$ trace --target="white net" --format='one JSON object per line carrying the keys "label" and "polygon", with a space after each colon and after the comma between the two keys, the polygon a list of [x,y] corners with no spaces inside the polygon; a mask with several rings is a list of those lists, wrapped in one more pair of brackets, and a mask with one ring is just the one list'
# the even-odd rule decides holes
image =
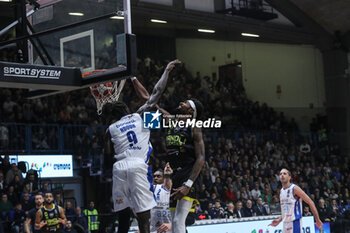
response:
{"label": "white net", "polygon": [[97,111],[98,115],[101,115],[103,106],[107,103],[112,103],[117,101],[118,100],[122,90],[126,81],[126,79],[122,79],[124,80],[110,82],[102,84],[97,84],[90,87],[91,94],[92,94],[96,101]]}

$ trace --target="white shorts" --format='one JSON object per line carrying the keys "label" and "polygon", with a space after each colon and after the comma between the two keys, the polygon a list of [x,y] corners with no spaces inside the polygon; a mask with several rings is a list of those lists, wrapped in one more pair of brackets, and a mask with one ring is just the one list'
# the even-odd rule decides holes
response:
{"label": "white shorts", "polygon": [[300,219],[292,221],[293,222],[284,222],[283,225],[283,233],[300,233],[304,232],[302,230],[302,222],[301,217]]}
{"label": "white shorts", "polygon": [[156,205],[156,200],[153,191],[153,180],[151,168],[144,161],[140,159],[131,158],[127,158],[120,161],[115,162],[113,166],[113,188],[112,192],[114,205],[114,211],[119,211],[129,207],[133,208],[137,214],[151,209]]}

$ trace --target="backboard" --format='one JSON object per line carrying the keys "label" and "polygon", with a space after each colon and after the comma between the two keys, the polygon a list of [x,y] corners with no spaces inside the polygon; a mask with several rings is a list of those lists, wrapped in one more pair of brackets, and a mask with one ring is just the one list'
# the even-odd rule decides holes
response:
{"label": "backboard", "polygon": [[[42,6],[27,18],[33,29],[32,37],[28,44],[28,60],[31,65],[27,65],[12,63],[0,63],[0,77],[7,77],[7,82],[0,81],[0,86],[13,87],[15,82],[17,87],[53,90],[70,90],[89,86],[98,83],[122,79],[134,75],[136,68],[136,41],[135,36],[131,34],[130,5],[129,0],[46,0],[39,0],[38,3]],[[67,68],[65,76],[50,80],[46,77],[45,82],[41,82],[44,78],[34,80],[36,75],[26,75],[26,71],[33,74],[39,70],[51,69],[59,71],[57,66],[61,67],[61,72]],[[98,69],[106,69],[106,71],[96,74],[88,75],[82,78],[81,74]],[[27,13],[31,11],[31,6],[27,4]],[[11,76],[4,71],[12,70]],[[73,75],[67,77],[68,73]]]}

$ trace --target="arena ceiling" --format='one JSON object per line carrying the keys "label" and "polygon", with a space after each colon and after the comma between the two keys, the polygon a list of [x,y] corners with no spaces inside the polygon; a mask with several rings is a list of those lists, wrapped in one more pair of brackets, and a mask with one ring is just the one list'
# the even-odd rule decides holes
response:
{"label": "arena ceiling", "polygon": [[[266,42],[317,44],[321,43],[326,44],[333,40],[333,36],[335,31],[339,30],[347,42],[350,41],[350,15],[350,0],[264,0],[267,2],[295,24],[297,27],[287,26],[273,25],[256,20],[239,17],[228,17],[224,15],[207,13],[185,10],[176,7],[167,7],[141,2],[137,0],[132,0],[133,12],[133,25],[135,33],[158,33],[170,36],[204,36],[191,33],[195,28],[202,26],[214,27],[218,32],[216,38],[220,37],[224,39],[239,39],[241,29],[248,29],[254,32],[263,34]],[[14,19],[13,9],[7,4],[0,2],[0,27],[3,28]],[[168,25],[158,25],[149,23],[149,17],[161,17],[169,20]],[[321,38],[324,42],[319,42]]]}
{"label": "arena ceiling", "polygon": [[292,2],[299,8],[304,12],[305,12],[314,20],[328,31],[328,32],[333,34],[336,31],[340,31],[343,33],[347,33],[350,29],[350,0],[289,0]]}

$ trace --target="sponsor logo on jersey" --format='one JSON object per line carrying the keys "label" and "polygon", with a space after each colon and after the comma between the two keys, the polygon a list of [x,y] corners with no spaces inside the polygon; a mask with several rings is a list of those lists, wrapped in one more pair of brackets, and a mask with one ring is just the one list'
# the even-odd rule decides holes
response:
{"label": "sponsor logo on jersey", "polygon": [[116,203],[119,204],[123,203],[123,199],[121,198],[119,199],[118,200],[117,198]]}

